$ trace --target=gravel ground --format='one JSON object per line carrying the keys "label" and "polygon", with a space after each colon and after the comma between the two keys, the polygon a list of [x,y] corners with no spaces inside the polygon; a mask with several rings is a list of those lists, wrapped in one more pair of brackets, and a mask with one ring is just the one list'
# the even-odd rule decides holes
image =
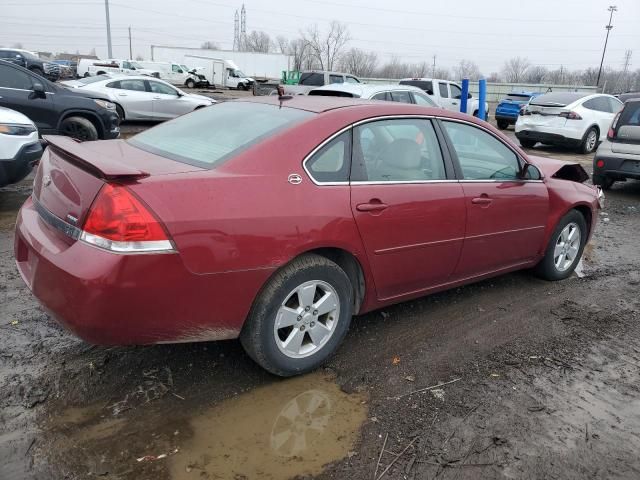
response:
{"label": "gravel ground", "polygon": [[[639,313],[640,255],[636,239],[640,226],[640,182],[615,185],[583,262],[583,274],[555,284],[542,281],[522,271],[357,317],[343,346],[323,371],[286,382],[268,375],[248,359],[237,342],[109,348],[87,345],[63,330],[42,311],[21,281],[13,262],[13,228],[17,209],[30,193],[30,179],[0,191],[0,392],[0,479],[96,478],[117,479],[241,479],[266,478],[368,479],[376,477],[393,479],[536,478],[640,478],[640,334]],[[581,161],[588,168],[591,158],[541,146],[534,153]]]}

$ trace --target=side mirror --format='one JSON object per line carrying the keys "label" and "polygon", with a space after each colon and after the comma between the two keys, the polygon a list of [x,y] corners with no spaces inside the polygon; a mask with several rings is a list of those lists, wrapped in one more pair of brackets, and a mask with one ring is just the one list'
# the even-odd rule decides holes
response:
{"label": "side mirror", "polygon": [[468,93],[468,99],[473,98],[471,93]]}
{"label": "side mirror", "polygon": [[43,84],[39,82],[35,81],[37,82],[33,82],[32,91],[33,89],[33,97],[36,98],[46,98],[46,92]]}
{"label": "side mirror", "polygon": [[426,93],[429,95],[433,95],[433,90],[426,90]]}
{"label": "side mirror", "polygon": [[526,162],[521,171],[520,177],[525,180],[540,180],[542,177],[540,170],[535,166]]}

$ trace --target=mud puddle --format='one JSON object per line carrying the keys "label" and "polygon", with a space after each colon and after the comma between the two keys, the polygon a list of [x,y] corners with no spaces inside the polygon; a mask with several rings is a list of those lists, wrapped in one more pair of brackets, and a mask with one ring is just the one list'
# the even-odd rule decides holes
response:
{"label": "mud puddle", "polygon": [[51,415],[43,427],[49,440],[40,451],[56,452],[45,454],[49,463],[80,478],[87,476],[104,476],[108,478],[131,479],[149,478],[178,480],[189,479],[282,479],[320,473],[325,465],[342,459],[355,449],[361,426],[367,418],[367,401],[365,395],[344,393],[331,377],[320,373],[278,381],[232,397],[213,406],[185,403],[167,416],[163,398],[116,414],[103,404],[67,408]]}
{"label": "mud puddle", "polygon": [[177,480],[197,478],[216,479],[237,478],[286,479],[299,475],[316,474],[322,471],[324,465],[343,458],[353,449],[358,438],[360,427],[365,420],[367,409],[363,395],[348,395],[329,379],[319,374],[312,375],[281,381],[224,402],[190,420],[193,436],[170,461],[170,479]]}

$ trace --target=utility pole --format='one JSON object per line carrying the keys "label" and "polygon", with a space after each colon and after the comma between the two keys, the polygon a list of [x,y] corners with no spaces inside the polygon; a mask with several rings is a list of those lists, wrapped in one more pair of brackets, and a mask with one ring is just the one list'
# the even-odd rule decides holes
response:
{"label": "utility pole", "polygon": [[131,26],[128,27],[129,41],[129,49],[130,53],[129,58],[131,60],[133,60],[132,47],[131,27]]}
{"label": "utility pole", "polygon": [[108,57],[111,58],[113,57],[112,49],[111,32],[110,23],[109,4],[109,0],[105,0],[106,25],[107,31],[107,39],[108,53]]}
{"label": "utility pole", "polygon": [[607,31],[603,51],[601,62],[599,70],[597,79],[596,86],[598,86],[600,81],[603,65],[609,34],[613,27],[611,23],[613,14],[617,10],[617,6],[611,5],[607,10],[610,11],[610,15],[609,24],[605,27]]}
{"label": "utility pole", "polygon": [[434,53],[433,58],[433,65],[432,74],[432,78],[435,78],[436,62],[436,56]]}

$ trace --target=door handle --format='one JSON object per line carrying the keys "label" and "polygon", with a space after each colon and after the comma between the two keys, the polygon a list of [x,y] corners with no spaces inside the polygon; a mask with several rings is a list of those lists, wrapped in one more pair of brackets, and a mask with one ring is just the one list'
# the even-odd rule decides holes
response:
{"label": "door handle", "polygon": [[117,93],[119,94],[117,95],[122,97],[123,96],[127,96],[127,94],[125,93]]}
{"label": "door handle", "polygon": [[473,198],[471,201],[472,204],[480,205],[483,206],[487,206],[491,204],[493,200],[486,195],[487,194],[483,194],[479,197]]}
{"label": "door handle", "polygon": [[356,209],[361,212],[376,212],[381,211],[389,207],[387,205],[378,200],[374,199],[368,203],[364,203],[356,205]]}

